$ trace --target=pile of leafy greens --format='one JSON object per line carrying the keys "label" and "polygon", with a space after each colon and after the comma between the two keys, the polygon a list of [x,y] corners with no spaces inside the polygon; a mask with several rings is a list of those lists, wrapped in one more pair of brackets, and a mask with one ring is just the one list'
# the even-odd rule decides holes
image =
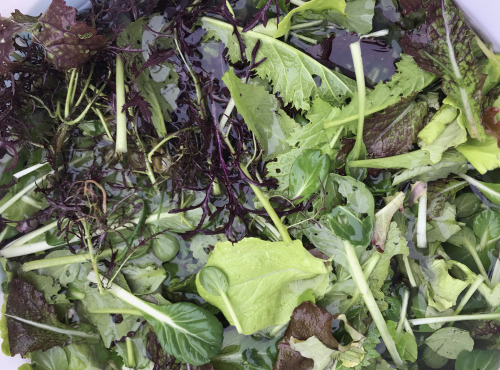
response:
{"label": "pile of leafy greens", "polygon": [[500,60],[472,30],[452,0],[248,0],[244,1],[154,0],[128,1],[92,0],[92,8],[79,14],[62,0],[54,0],[42,15],[34,17],[15,12],[0,20],[0,259],[4,273],[1,327],[3,353],[31,359],[22,369],[272,369],[419,368],[498,369],[500,358]]}

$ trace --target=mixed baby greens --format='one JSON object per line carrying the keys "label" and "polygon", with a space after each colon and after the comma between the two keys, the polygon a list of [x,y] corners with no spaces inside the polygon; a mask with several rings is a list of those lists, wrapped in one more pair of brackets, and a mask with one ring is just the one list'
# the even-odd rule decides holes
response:
{"label": "mixed baby greens", "polygon": [[16,13],[0,20],[0,258],[5,275],[1,326],[3,353],[31,358],[22,369],[275,369],[414,368],[497,369],[500,361],[500,169],[500,59],[475,34],[451,0],[343,0],[177,1],[145,0],[130,2],[95,0],[89,10],[80,14],[60,0],[55,0],[39,18]]}

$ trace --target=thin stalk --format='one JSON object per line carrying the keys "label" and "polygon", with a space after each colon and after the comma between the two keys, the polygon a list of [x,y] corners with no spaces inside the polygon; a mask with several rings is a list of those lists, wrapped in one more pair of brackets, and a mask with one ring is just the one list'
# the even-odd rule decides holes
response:
{"label": "thin stalk", "polygon": [[407,275],[410,285],[412,288],[416,288],[417,286],[415,279],[412,272],[408,257],[404,255],[402,257],[403,261],[406,271]]}
{"label": "thin stalk", "polygon": [[[5,248],[0,251],[0,257],[7,258],[13,258],[33,254],[41,252],[60,247],[67,243],[63,241],[57,244],[49,244],[44,241],[34,243],[25,244],[11,248]],[[76,243],[79,239],[75,238],[71,240],[69,244]]]}
{"label": "thin stalk", "polygon": [[16,179],[18,179],[40,168],[49,164],[50,163],[46,162],[44,163],[40,163],[29,167],[23,170],[18,172],[13,175]]}
{"label": "thin stalk", "polygon": [[[65,256],[51,258],[47,258],[39,260],[31,261],[27,262],[22,265],[22,269],[24,272],[36,270],[44,268],[74,264],[78,263],[82,263],[92,261],[88,253]],[[101,259],[112,256],[112,249],[107,249],[96,255],[96,259]]]}
{"label": "thin stalk", "polygon": [[127,315],[142,316],[142,315],[141,311],[135,309],[121,308],[104,308],[102,309],[88,309],[88,312],[94,314],[116,314]]}
{"label": "thin stalk", "polygon": [[125,104],[125,82],[124,65],[123,61],[118,54],[116,57],[116,126],[116,139],[115,152],[121,155],[127,152],[127,121],[126,112],[123,111],[123,107]]}
{"label": "thin stalk", "polygon": [[313,27],[317,26],[323,23],[323,20],[314,20],[316,21],[311,21],[299,24],[292,25],[290,28],[291,31],[298,30]]}
{"label": "thin stalk", "polygon": [[406,322],[408,305],[410,294],[409,290],[405,289],[404,290],[404,291],[402,299],[402,304],[400,314],[400,318],[397,326],[396,331],[397,334],[401,333],[405,322]]}
{"label": "thin stalk", "polygon": [[[145,161],[146,171],[147,169],[147,175],[149,178],[155,190],[158,192],[158,189],[155,176],[153,170],[149,161]],[[144,145],[138,132],[136,125],[134,123],[133,128],[134,132],[136,136],[137,141],[141,150],[142,151],[144,156],[146,156],[146,150]]]}
{"label": "thin stalk", "polygon": [[15,240],[7,245],[0,253],[4,252],[8,249],[17,247],[21,246],[40,235],[46,232],[51,230],[56,227],[57,227],[58,221],[53,221],[53,222],[33,231]]}
{"label": "thin stalk", "polygon": [[475,246],[470,244],[466,241],[462,244],[467,250],[472,257],[476,264],[480,273],[484,278],[485,282],[489,285],[490,281],[489,280],[488,274],[484,267],[484,266],[479,256]]}
{"label": "thin stalk", "polygon": [[105,119],[102,113],[98,108],[92,107],[92,109],[96,115],[97,115],[101,122],[103,126],[107,136],[113,143],[114,141],[114,140],[108,127]]}
{"label": "thin stalk", "polygon": [[360,42],[350,43],[350,49],[352,56],[356,79],[357,84],[358,96],[358,103],[359,107],[358,112],[358,120],[356,136],[356,140],[353,148],[351,152],[352,154],[351,159],[355,160],[359,158],[361,153],[361,149],[363,144],[363,131],[365,114],[365,110],[366,92],[364,71],[363,66],[361,53]]}
{"label": "thin stalk", "polygon": [[374,297],[364,276],[364,274],[353,246],[349,241],[343,241],[344,249],[351,272],[351,274],[371,315],[384,342],[389,353],[397,367],[402,367],[404,364],[396,348],[396,345],[390,333],[386,323]]}
{"label": "thin stalk", "polygon": [[[99,276],[99,273],[97,265],[97,261],[94,250],[93,244],[90,233],[89,229],[88,224],[84,218],[81,222],[84,229],[87,247],[88,247],[90,260],[94,271],[97,276]],[[104,295],[104,290],[100,281],[99,279],[98,283],[98,287],[101,294]]]}
{"label": "thin stalk", "polygon": [[314,45],[316,45],[318,41],[317,40],[300,34],[296,32],[290,32],[290,34],[296,37],[301,40],[311,44]]}
{"label": "thin stalk", "polygon": [[296,5],[296,6],[300,6],[306,4],[306,1],[298,0],[290,0],[290,3]]}
{"label": "thin stalk", "polygon": [[46,179],[47,176],[54,173],[54,171],[51,171],[46,174],[36,179],[31,183],[27,185],[20,191],[12,196],[8,201],[1,205],[0,206],[0,214],[4,214],[5,211],[10,207],[20,200],[24,195],[30,192],[36,188],[36,186]]}
{"label": "thin stalk", "polygon": [[170,134],[167,136],[150,151],[147,156],[148,160],[151,164],[152,160],[152,158],[155,152],[162,146],[170,140],[176,137],[178,137],[178,134],[184,131],[190,130],[193,128],[189,127],[188,127],[175,132]]}
{"label": "thin stalk", "polygon": [[78,337],[88,339],[92,339],[99,340],[100,336],[96,334],[91,334],[75,330],[69,330],[56,327],[29,320],[16,316],[8,314],[4,315],[16,320],[26,324],[46,330],[66,335],[70,337]]}
{"label": "thin stalk", "polygon": [[413,336],[415,336],[412,329],[410,324],[407,318],[405,318],[404,322],[404,326],[405,330]]}
{"label": "thin stalk", "polygon": [[498,258],[497,257],[493,270],[490,283],[493,287],[500,283],[500,259]]}
{"label": "thin stalk", "polygon": [[91,78],[93,74],[94,65],[92,65],[91,69],[87,78],[85,84],[79,97],[77,101],[74,106],[75,108],[79,106],[85,95],[89,87]]}
{"label": "thin stalk", "polygon": [[500,320],[500,313],[488,313],[486,314],[477,314],[461,315],[451,316],[431,317],[412,319],[409,320],[410,324],[415,326],[420,325],[451,322],[460,321],[466,321],[489,320]]}
{"label": "thin stalk", "polygon": [[333,149],[337,143],[343,131],[343,129],[342,127],[338,129],[337,132],[331,141],[329,145],[331,149]]}
{"label": "thin stalk", "polygon": [[[366,263],[365,267],[363,271],[363,275],[366,280],[368,280],[371,274],[374,270],[380,260],[382,255],[381,253],[375,252]],[[357,288],[352,296],[348,309],[354,306],[357,302],[360,296],[360,292],[359,288]]]}
{"label": "thin stalk", "polygon": [[135,366],[136,368],[136,362],[134,350],[134,345],[132,339],[129,337],[126,338],[127,357],[128,367],[134,368]]}
{"label": "thin stalk", "polygon": [[224,129],[227,122],[235,106],[235,102],[232,96],[228,103],[226,108],[219,123],[219,130],[221,131],[222,135],[225,135]]}
{"label": "thin stalk", "polygon": [[68,85],[68,89],[66,94],[66,98],[64,112],[64,119],[68,118],[70,113],[70,109],[73,102],[71,97],[75,98],[74,97],[73,89],[74,91],[76,84],[76,70],[77,69],[73,68],[70,73],[70,79]]}
{"label": "thin stalk", "polygon": [[425,183],[425,188],[422,193],[418,199],[417,229],[416,235],[417,241],[417,248],[427,248],[427,190],[427,186]]}
{"label": "thin stalk", "polygon": [[229,312],[229,314],[238,332],[239,333],[243,333],[243,330],[239,321],[227,296],[225,292],[221,291],[220,290],[220,295]]}
{"label": "thin stalk", "polygon": [[480,275],[477,275],[474,281],[471,285],[454,312],[454,315],[459,315],[462,310],[472,296],[484,281],[484,277]]}

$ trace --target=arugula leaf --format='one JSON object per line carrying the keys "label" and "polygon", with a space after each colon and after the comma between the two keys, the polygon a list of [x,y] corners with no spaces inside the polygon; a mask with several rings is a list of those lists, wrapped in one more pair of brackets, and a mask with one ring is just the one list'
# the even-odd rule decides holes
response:
{"label": "arugula leaf", "polygon": [[298,125],[295,121],[291,118],[280,108],[280,104],[274,95],[268,93],[262,85],[252,84],[244,84],[236,75],[231,67],[224,75],[222,79],[228,88],[235,103],[237,111],[241,114],[249,128],[255,135],[265,152],[263,158],[267,160],[275,158],[279,154],[288,151],[290,148],[285,140]]}
{"label": "arugula leaf", "polygon": [[[310,98],[320,97],[332,104],[340,105],[353,94],[355,87],[354,81],[340,74],[325,67],[315,60],[297,49],[264,34],[253,31],[243,32],[238,28],[246,47],[244,52],[247,58],[251,61],[253,51],[260,40],[260,44],[255,55],[255,61],[265,60],[254,68],[260,77],[269,79],[273,85],[273,92],[281,95],[286,104],[290,103],[298,109],[310,110]],[[232,25],[212,18],[202,17],[202,27],[207,30],[209,36],[219,39],[226,45],[231,62],[238,62],[241,58],[238,40],[234,34]],[[316,82],[315,77],[320,78],[320,83]]]}
{"label": "arugula leaf", "polygon": [[467,25],[461,13],[450,0],[433,0],[425,1],[421,0],[419,4],[426,12],[426,23],[416,30],[410,33],[406,33],[400,41],[405,53],[413,56],[420,67],[441,77],[443,81],[442,86],[443,91],[458,104],[465,117],[466,128],[472,138],[484,140],[485,133],[481,123],[481,105],[483,97],[482,88],[486,77],[481,70],[481,65],[475,58],[470,49],[471,44],[475,34]]}
{"label": "arugula leaf", "polygon": [[[229,242],[220,242],[216,244],[214,250],[210,256],[206,266],[215,266],[224,272],[229,281],[229,287],[227,291],[227,297],[233,307],[233,313],[238,320],[244,334],[251,334],[259,330],[272,326],[286,323],[295,307],[304,301],[311,300],[323,296],[329,281],[328,277],[330,269],[326,266],[323,260],[313,257],[302,245],[297,239],[290,244],[283,242],[270,242],[252,238],[246,238],[234,245]],[[196,284],[199,294],[208,302],[218,307],[224,314],[228,321],[232,323],[232,315],[229,311],[222,297],[211,294],[202,286],[199,274],[196,280]]]}
{"label": "arugula leaf", "polygon": [[53,0],[48,8],[39,19],[42,30],[33,33],[35,40],[44,47],[47,53],[46,56],[59,70],[67,70],[82,67],[93,55],[106,46],[108,42],[106,38],[101,35],[97,35],[97,30],[86,25],[85,23],[76,21],[77,10],[66,5],[64,0]]}
{"label": "arugula leaf", "polygon": [[330,10],[334,10],[340,12],[338,13],[343,14],[346,7],[346,3],[345,0],[312,0],[307,2],[306,2],[290,11],[283,19],[279,21],[278,29],[276,31],[273,36],[276,38],[283,36],[290,31],[292,17],[297,13],[305,12],[307,10],[312,10],[316,12],[322,12]]}

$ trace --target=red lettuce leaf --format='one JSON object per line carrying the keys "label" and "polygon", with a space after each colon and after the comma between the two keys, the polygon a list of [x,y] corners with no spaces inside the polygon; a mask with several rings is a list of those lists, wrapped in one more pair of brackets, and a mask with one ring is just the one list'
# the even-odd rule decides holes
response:
{"label": "red lettuce leaf", "polygon": [[0,74],[4,75],[10,72],[14,63],[10,58],[10,57],[15,51],[14,43],[13,39],[14,35],[24,30],[24,27],[20,24],[13,21],[7,18],[0,17]]}
{"label": "red lettuce leaf", "polygon": [[95,53],[107,45],[107,41],[105,37],[98,35],[96,29],[88,26],[81,22],[76,21],[77,10],[66,5],[64,0],[53,0],[46,12],[38,19],[43,29],[34,33],[35,40],[45,48],[47,54],[47,58],[60,70],[65,70],[82,67]]}
{"label": "red lettuce leaf", "polygon": [[500,111],[498,107],[493,107],[486,110],[483,115],[483,119],[482,123],[485,128],[486,132],[496,138],[498,144],[498,148],[500,148],[500,121],[496,122],[495,117]]}
{"label": "red lettuce leaf", "polygon": [[[442,90],[458,104],[465,118],[465,123],[470,136],[482,140],[486,136],[481,123],[481,106],[483,99],[482,89],[486,76],[481,71],[481,65],[474,55],[471,49],[471,44],[476,35],[467,25],[461,13],[450,0],[420,0],[412,2],[403,2],[403,13],[407,13],[418,8],[424,8],[426,15],[426,22],[417,29],[404,35],[400,43],[406,53],[412,56],[421,68],[442,78]],[[411,3],[410,7],[404,8]]]}

